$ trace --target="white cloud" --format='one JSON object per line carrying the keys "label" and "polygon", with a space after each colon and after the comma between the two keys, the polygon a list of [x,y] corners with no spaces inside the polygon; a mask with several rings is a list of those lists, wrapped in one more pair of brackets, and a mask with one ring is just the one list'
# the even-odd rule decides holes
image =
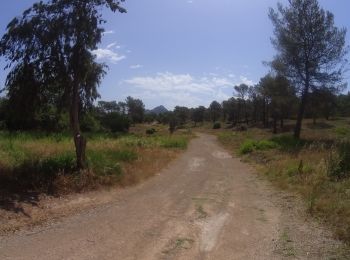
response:
{"label": "white cloud", "polygon": [[189,4],[193,4],[195,2],[192,0],[188,0],[187,3]]}
{"label": "white cloud", "polygon": [[110,44],[108,44],[106,48],[109,49],[110,49],[116,45],[118,43],[114,42]]}
{"label": "white cloud", "polygon": [[116,33],[112,30],[108,30],[108,31],[103,32],[103,34],[112,34]]}
{"label": "white cloud", "polygon": [[121,46],[117,45],[117,42],[112,42],[114,43],[108,44],[106,48],[109,49],[113,49],[111,48],[117,49],[121,49]]}
{"label": "white cloud", "polygon": [[134,64],[136,65],[132,65],[131,64],[130,69],[138,69],[143,67],[143,66],[139,64]]}
{"label": "white cloud", "polygon": [[250,80],[246,77],[244,76],[240,76],[240,80],[242,84],[243,83],[249,86],[255,85],[256,83],[254,81]]}
{"label": "white cloud", "polygon": [[120,61],[126,58],[126,56],[119,54],[116,52],[110,49],[106,48],[107,49],[100,48],[91,52],[95,55],[98,60],[105,60],[115,64]]}
{"label": "white cloud", "polygon": [[[136,77],[126,80],[122,83],[129,85],[131,89],[135,89],[133,95],[138,95],[140,98],[155,101],[154,103],[162,103],[169,107],[173,107],[177,105],[182,105],[190,107],[194,107],[200,105],[209,105],[210,102],[214,100],[222,101],[232,97],[233,87],[238,84],[243,83],[243,81],[233,81],[231,78],[215,76],[201,77],[195,77],[189,74],[175,74],[168,72],[164,73],[158,73],[154,76]],[[242,77],[246,83],[249,79]]]}

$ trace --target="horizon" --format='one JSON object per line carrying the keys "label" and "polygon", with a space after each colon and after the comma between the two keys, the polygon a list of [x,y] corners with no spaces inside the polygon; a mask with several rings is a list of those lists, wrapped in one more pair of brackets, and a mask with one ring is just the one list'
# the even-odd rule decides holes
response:
{"label": "horizon", "polygon": [[[99,88],[101,100],[110,101],[114,100],[119,101],[125,100],[126,96],[142,99],[147,109],[152,109],[161,105],[172,111],[175,106],[196,107],[200,105],[207,107],[214,100],[221,102],[233,96],[233,86],[243,83],[250,85],[256,84],[270,69],[262,64],[272,59],[275,53],[270,40],[273,28],[268,16],[268,7],[276,8],[277,2],[287,2],[274,0],[260,1],[241,1],[219,0],[214,3],[208,0],[200,1],[194,1],[185,0],[169,2],[158,0],[152,0],[145,3],[134,3],[128,0],[123,5],[129,13],[123,14],[102,11],[108,23],[104,26],[106,31],[98,50],[94,51],[98,61],[106,63],[109,67],[106,75]],[[336,1],[326,0],[320,0],[321,7],[332,12],[335,17],[335,22],[338,27],[350,28],[350,22],[347,18],[347,11],[350,7],[350,2],[343,0]],[[37,1],[28,1],[14,0],[3,3],[0,20],[2,35],[10,20],[16,16],[21,15],[23,11]],[[0,84],[4,85],[6,71],[0,70]],[[1,57],[0,66],[4,69],[5,63]],[[348,73],[345,77],[348,84],[350,82]],[[347,38],[347,46],[350,38],[349,32]]]}

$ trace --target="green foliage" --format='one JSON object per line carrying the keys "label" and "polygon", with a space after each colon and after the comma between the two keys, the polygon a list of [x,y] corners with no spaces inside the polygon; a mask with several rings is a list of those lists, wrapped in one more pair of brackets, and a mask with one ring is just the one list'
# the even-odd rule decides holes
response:
{"label": "green foliage", "polygon": [[317,89],[328,89],[330,94],[338,91],[336,86],[344,80],[344,74],[346,71],[348,49],[346,45],[346,28],[336,28],[333,14],[321,8],[318,0],[296,0],[294,1],[288,1],[287,7],[279,4],[277,9],[270,9],[269,16],[274,26],[274,37],[272,41],[277,53],[270,65],[278,73],[285,76],[292,82],[303,82],[299,86],[300,100],[299,111],[294,136],[298,138],[300,137],[302,122],[307,104],[307,95]]}
{"label": "green foliage", "polygon": [[72,153],[62,153],[64,154],[60,154],[45,158],[39,161],[35,168],[37,172],[47,174],[68,173],[70,173],[74,171],[76,166],[75,161],[75,155]]}
{"label": "green foliage", "polygon": [[104,115],[101,119],[101,122],[102,126],[108,130],[109,130],[114,133],[117,132],[126,132],[128,131],[130,126],[130,122],[127,116],[114,112]]}
{"label": "green foliage", "polygon": [[132,123],[142,123],[144,119],[145,109],[145,107],[142,101],[143,100],[133,98],[129,96],[126,100],[126,105],[128,109],[128,115]]}
{"label": "green foliage", "polygon": [[350,135],[350,131],[349,127],[338,127],[335,129],[335,133],[340,137],[349,137]]}
{"label": "green foliage", "polygon": [[92,168],[95,173],[102,175],[113,175],[117,176],[121,175],[122,171],[121,167],[120,162],[131,162],[137,159],[138,157],[137,153],[134,151],[126,149],[118,150],[105,149],[101,150],[89,150],[87,155],[88,157],[88,161],[90,168]]}
{"label": "green foliage", "polygon": [[209,111],[211,119],[214,123],[216,121],[220,118],[222,111],[222,107],[220,103],[216,101],[214,101],[210,104],[209,109]]}
{"label": "green foliage", "polygon": [[96,132],[100,130],[100,124],[98,120],[90,113],[88,113],[84,115],[81,121],[81,130],[85,132]]}
{"label": "green foliage", "polygon": [[213,129],[220,129],[221,127],[221,123],[219,122],[215,122],[213,125]]}
{"label": "green foliage", "polygon": [[171,148],[186,149],[187,147],[188,142],[186,138],[180,137],[171,137],[167,138],[163,138],[159,140],[160,142],[160,147],[167,148]]}
{"label": "green foliage", "polygon": [[279,147],[279,145],[272,141],[268,140],[255,141],[249,139],[242,143],[239,150],[240,155],[241,154],[247,154],[252,152],[256,150],[265,150],[274,149]]}
{"label": "green foliage", "polygon": [[294,137],[290,135],[281,135],[279,136],[275,136],[270,139],[273,142],[278,145],[281,150],[288,151],[294,151],[302,148],[306,143],[305,141]]}

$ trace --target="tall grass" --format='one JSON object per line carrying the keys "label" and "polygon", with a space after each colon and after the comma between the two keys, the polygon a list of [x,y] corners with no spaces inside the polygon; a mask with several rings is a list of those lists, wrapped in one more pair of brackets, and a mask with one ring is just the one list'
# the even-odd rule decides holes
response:
{"label": "tall grass", "polygon": [[[32,189],[49,192],[55,189],[52,186],[56,179],[62,176],[80,176],[76,171],[75,164],[74,144],[70,135],[66,134],[24,133],[20,132],[14,133],[0,132],[0,189]],[[145,151],[145,149],[157,151],[161,154],[162,149],[185,149],[189,140],[188,136],[180,135],[171,136],[162,134],[156,134],[146,137],[147,136],[129,134],[125,135],[96,134],[88,136],[87,155],[89,174],[92,182],[104,182],[117,181],[123,177],[123,165],[130,164],[139,159]],[[154,153],[154,158],[162,155]]]}

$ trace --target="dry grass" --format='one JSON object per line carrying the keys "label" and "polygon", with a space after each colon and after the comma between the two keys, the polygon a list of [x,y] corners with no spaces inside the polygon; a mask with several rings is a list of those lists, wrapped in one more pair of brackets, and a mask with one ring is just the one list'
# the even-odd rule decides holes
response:
{"label": "dry grass", "polygon": [[[259,141],[263,140],[274,141],[279,145],[275,147],[269,147],[260,150],[254,149],[243,156],[244,160],[254,164],[257,168],[258,172],[262,173],[274,184],[281,189],[285,189],[300,194],[304,199],[308,212],[313,216],[323,222],[325,222],[332,226],[338,238],[350,243],[350,179],[347,178],[335,181],[327,174],[328,160],[330,153],[334,152],[339,140],[349,140],[350,134],[349,128],[350,124],[348,119],[341,119],[332,121],[322,121],[314,126],[311,121],[307,120],[304,122],[301,142],[295,143],[291,137],[291,132],[284,133],[276,136],[283,136],[277,138],[272,134],[270,130],[254,128],[249,129],[245,132],[239,132],[228,130],[215,131],[221,143],[239,156],[243,146],[250,142],[249,140]],[[293,122],[288,122],[288,124],[293,124]]]}

